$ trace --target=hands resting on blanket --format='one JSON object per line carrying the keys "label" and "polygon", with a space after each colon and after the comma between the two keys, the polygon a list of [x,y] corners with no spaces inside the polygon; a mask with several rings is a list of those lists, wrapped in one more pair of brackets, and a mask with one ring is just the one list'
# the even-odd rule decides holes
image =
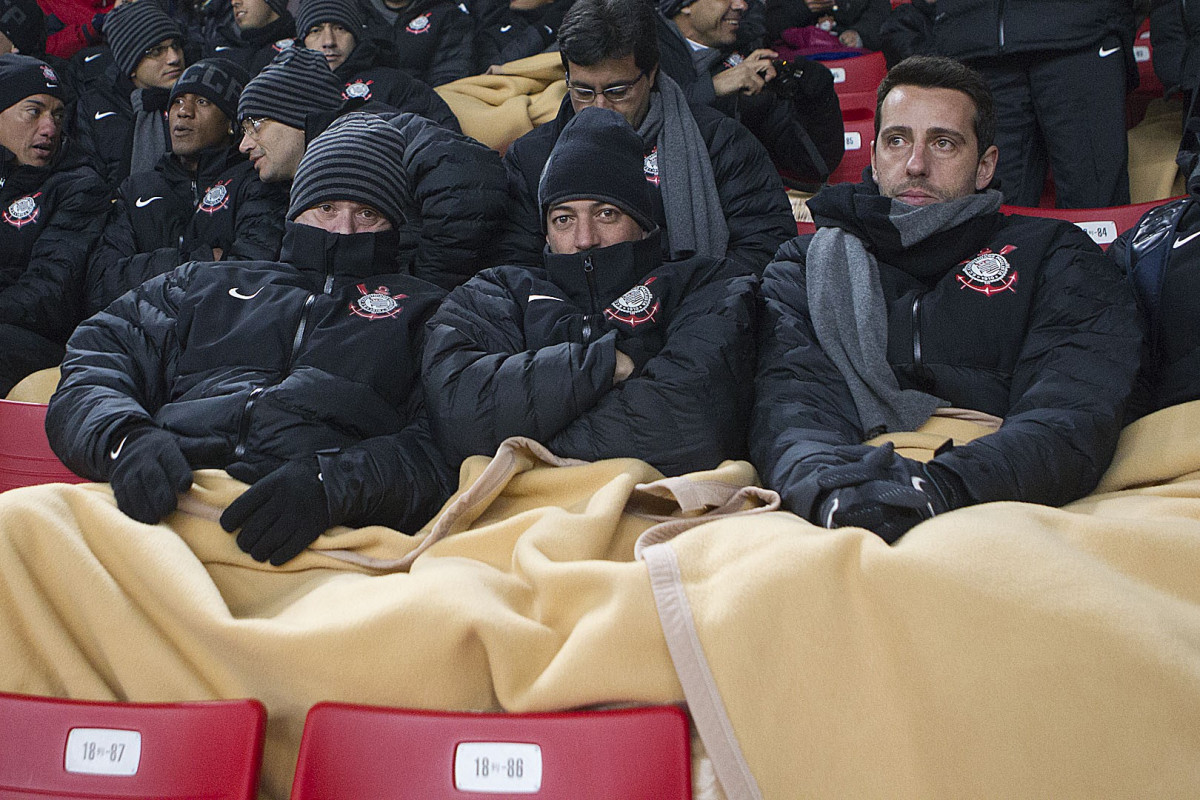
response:
{"label": "hands resting on blanket", "polygon": [[954,479],[936,465],[927,464],[897,455],[891,442],[875,448],[860,461],[826,469],[816,479],[823,493],[818,496],[816,524],[829,528],[854,526],[869,529],[891,545],[919,522],[961,505]]}
{"label": "hands resting on blanket", "polygon": [[193,472],[173,435],[152,425],[141,425],[125,431],[109,453],[112,462],[109,475],[109,482],[120,510],[137,521],[153,525],[177,509],[178,495],[189,490],[193,480]]}
{"label": "hands resting on blanket", "polygon": [[[236,540],[239,547],[257,561],[269,561],[272,565],[280,566],[298,555],[332,525],[318,460],[314,457],[287,462],[255,483],[225,509],[220,519],[221,526],[230,533],[240,529]],[[230,467],[231,476],[239,477],[235,468]]]}

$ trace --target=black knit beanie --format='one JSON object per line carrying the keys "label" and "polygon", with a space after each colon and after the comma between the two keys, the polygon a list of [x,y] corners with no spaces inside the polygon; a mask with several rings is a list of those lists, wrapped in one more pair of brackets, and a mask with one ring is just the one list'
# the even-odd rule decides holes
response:
{"label": "black knit beanie", "polygon": [[282,16],[287,12],[288,0],[265,0],[268,7],[276,13]]}
{"label": "black knit beanie", "polygon": [[51,67],[36,58],[19,54],[10,53],[0,55],[0,112],[33,95],[46,94],[65,101],[64,91],[59,77]]}
{"label": "black knit beanie", "polygon": [[292,187],[287,219],[293,220],[303,212],[323,202],[342,200],[359,202],[377,209],[397,228],[405,222],[404,208],[412,204],[409,179],[404,167],[405,136],[399,131],[411,114],[377,115],[360,112],[351,112],[341,117],[310,143],[299,164]]}
{"label": "black knit beanie", "polygon": [[658,9],[662,15],[668,19],[672,19],[675,16],[684,8],[692,4],[696,0],[658,0],[657,5]]}
{"label": "black knit beanie", "polygon": [[133,73],[144,56],[145,51],[168,39],[182,39],[183,35],[177,23],[154,2],[125,2],[106,15],[104,23],[104,33],[116,64],[123,74],[129,75]]}
{"label": "black knit beanie", "polygon": [[272,119],[292,127],[305,130],[305,117],[312,112],[339,110],[344,102],[342,95],[343,85],[335,76],[321,53],[301,47],[290,47],[277,54],[273,61],[247,83],[241,95],[238,106],[238,121],[250,117],[260,117]]}
{"label": "black knit beanie", "polygon": [[237,114],[239,98],[249,78],[247,71],[239,65],[227,59],[219,58],[211,58],[197,62],[185,70],[172,88],[169,100],[171,104],[181,94],[195,94],[206,98],[215,104],[231,122],[237,119]]}
{"label": "black knit beanie", "polygon": [[36,57],[44,56],[47,36],[44,13],[34,0],[0,0],[0,31],[14,44],[21,54]]}
{"label": "black knit beanie", "polygon": [[298,37],[303,40],[311,28],[327,22],[339,24],[354,34],[356,41],[362,38],[364,21],[356,3],[352,0],[301,0],[296,16]]}
{"label": "black knit beanie", "polygon": [[616,112],[598,107],[586,107],[574,116],[563,129],[543,169],[539,183],[538,195],[542,226],[545,230],[547,213],[553,205],[567,201],[585,199],[610,202],[631,216],[647,231],[655,229],[653,206],[644,171],[644,146],[641,138],[623,117]]}

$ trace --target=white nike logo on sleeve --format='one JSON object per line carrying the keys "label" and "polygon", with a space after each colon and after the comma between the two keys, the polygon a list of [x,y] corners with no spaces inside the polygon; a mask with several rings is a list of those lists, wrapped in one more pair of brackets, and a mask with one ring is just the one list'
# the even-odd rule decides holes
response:
{"label": "white nike logo on sleeve", "polygon": [[163,199],[162,196],[154,196],[147,199],[144,199],[140,197],[136,199],[135,204],[137,208],[142,208],[151,203],[157,200]]}
{"label": "white nike logo on sleeve", "polygon": [[1178,248],[1200,235],[1200,230],[1185,237],[1177,238],[1173,245],[1173,249]]}
{"label": "white nike logo on sleeve", "polygon": [[111,451],[110,454],[111,459],[115,461],[118,457],[123,448],[124,445],[128,438],[127,434],[121,441],[116,448]]}
{"label": "white nike logo on sleeve", "polygon": [[86,63],[90,63],[91,62],[102,55],[102,53],[95,53],[88,56],[84,57],[83,61]]}
{"label": "white nike logo on sleeve", "polygon": [[1099,55],[1101,58],[1105,58],[1119,51],[1121,47],[1117,47],[1109,48],[1100,48]]}
{"label": "white nike logo on sleeve", "polygon": [[545,295],[533,294],[528,297],[528,301],[531,302],[535,300],[552,300],[561,302],[564,300],[558,297]]}
{"label": "white nike logo on sleeve", "polygon": [[248,295],[241,293],[236,287],[228,289],[228,294],[236,299],[249,300],[254,298],[262,291],[262,287],[260,287],[252,294]]}
{"label": "white nike logo on sleeve", "polygon": [[99,120],[109,116],[115,115],[117,113],[114,111],[108,111],[106,112],[96,112],[94,116],[94,120]]}

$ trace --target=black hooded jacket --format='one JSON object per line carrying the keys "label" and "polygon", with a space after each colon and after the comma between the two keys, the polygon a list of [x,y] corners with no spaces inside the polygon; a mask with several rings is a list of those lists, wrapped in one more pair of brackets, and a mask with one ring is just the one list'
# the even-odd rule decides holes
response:
{"label": "black hooded jacket", "polygon": [[1134,8],[1133,0],[965,0],[938,0],[933,8],[936,52],[961,60],[1047,50],[1064,51],[1079,49],[1097,44],[1110,35],[1117,34],[1128,40],[1132,39]]}
{"label": "black hooded jacket", "polygon": [[[1121,273],[1077,226],[1061,221],[995,213],[977,218],[906,249],[886,214],[891,201],[869,183],[831,186],[809,201],[819,227],[836,226],[859,237],[877,259],[887,315],[887,357],[901,388],[916,388],[946,400],[951,406],[985,412],[1005,420],[997,432],[938,455],[934,461],[959,479],[971,504],[1011,499],[1059,506],[1092,490],[1111,459],[1139,362],[1141,333],[1132,291]],[[817,339],[809,309],[805,263],[810,236],[800,236],[783,246],[764,275],[757,396],[750,437],[751,456],[766,485],[779,491],[792,512],[809,517],[817,491],[816,478],[823,467],[858,461],[866,438],[848,385]],[[982,283],[971,267],[1002,262],[1005,268]]]}
{"label": "black hooded jacket", "polygon": [[[713,468],[726,459],[743,457],[753,366],[753,327],[756,281],[730,262],[699,257],[663,264],[653,237],[571,255],[546,255],[544,268],[499,267],[487,270],[452,292],[431,320],[424,362],[427,402],[441,446],[455,462],[474,454],[490,455],[508,436],[527,436],[541,442],[558,455],[589,460],[619,457],[642,458],[668,475]],[[634,375],[613,385],[617,349],[635,361]]]}
{"label": "black hooded jacket", "polygon": [[378,7],[383,5],[383,0],[360,0],[360,7],[368,17],[367,28],[373,38],[380,40],[385,52],[393,54],[394,62],[389,64],[430,86],[435,87],[473,74],[473,47],[474,23],[465,3],[454,0],[414,0],[400,12],[385,13]]}
{"label": "black hooded jacket", "polygon": [[217,57],[225,58],[243,67],[252,78],[268,65],[279,52],[292,46],[297,33],[295,20],[290,13],[286,12],[276,20],[259,28],[240,30],[231,19],[217,28],[203,50],[203,58]]}
{"label": "black hooded jacket", "polygon": [[103,235],[89,259],[87,296],[88,314],[94,313],[131,288],[190,260],[212,261],[214,248],[221,248],[223,260],[273,260],[278,257],[288,199],[285,186],[260,182],[252,166],[235,146],[214,148],[199,154],[198,170],[193,175],[172,153],[165,154],[154,171],[135,174],[124,180],[109,212]]}
{"label": "black hooded jacket", "polygon": [[343,96],[347,101],[380,102],[398,111],[418,114],[455,132],[462,133],[459,122],[445,101],[425,83],[396,68],[385,65],[386,61],[376,42],[368,39],[358,43],[347,59],[333,73],[345,85]]}
{"label": "black hooded jacket", "polygon": [[109,479],[112,450],[130,426],[151,423],[173,434],[193,468],[224,468],[238,463],[240,475],[262,477],[289,460],[318,454],[332,518],[352,524],[382,523],[410,532],[426,522],[449,493],[449,471],[433,444],[419,386],[424,323],[444,294],[441,290],[394,269],[394,233],[340,235],[289,222],[280,262],[191,262],[138,287],[80,326],[69,342],[61,382],[48,411],[47,432],[57,454],[78,474],[97,480]]}
{"label": "black hooded jacket", "polygon": [[84,161],[66,145],[51,167],[35,167],[18,164],[8,149],[0,148],[0,324],[11,324],[62,345],[83,315],[84,280],[88,252],[99,235],[108,203],[108,188]]}
{"label": "black hooded jacket", "polygon": [[[701,136],[707,144],[717,190],[729,230],[729,238],[726,255],[745,270],[760,274],[777,247],[795,234],[795,221],[783,186],[762,145],[740,123],[709,107],[691,106]],[[505,153],[504,164],[507,170],[510,199],[507,224],[492,263],[538,265],[545,241],[537,198],[537,192],[542,170],[562,130],[575,114],[568,95],[564,100],[556,119],[540,126],[516,140]],[[657,186],[652,192],[656,199],[656,224],[662,229],[667,225]]]}

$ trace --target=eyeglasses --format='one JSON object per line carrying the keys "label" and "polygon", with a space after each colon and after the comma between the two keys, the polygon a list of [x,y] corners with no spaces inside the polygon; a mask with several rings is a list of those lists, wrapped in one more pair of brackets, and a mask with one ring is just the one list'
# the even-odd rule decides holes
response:
{"label": "eyeglasses", "polygon": [[648,70],[642,70],[634,80],[628,83],[616,85],[598,91],[591,88],[574,85],[568,78],[567,85],[573,99],[581,103],[589,104],[595,101],[597,96],[602,94],[609,102],[619,103],[629,99],[632,90],[640,80],[648,75]]}
{"label": "eyeglasses", "polygon": [[269,119],[264,117],[258,117],[244,116],[241,121],[241,130],[245,136],[253,136],[258,134],[262,126]]}
{"label": "eyeglasses", "polygon": [[182,52],[182,44],[177,40],[171,40],[171,41],[159,44],[144,50],[143,57],[155,60],[163,58],[169,51]]}

